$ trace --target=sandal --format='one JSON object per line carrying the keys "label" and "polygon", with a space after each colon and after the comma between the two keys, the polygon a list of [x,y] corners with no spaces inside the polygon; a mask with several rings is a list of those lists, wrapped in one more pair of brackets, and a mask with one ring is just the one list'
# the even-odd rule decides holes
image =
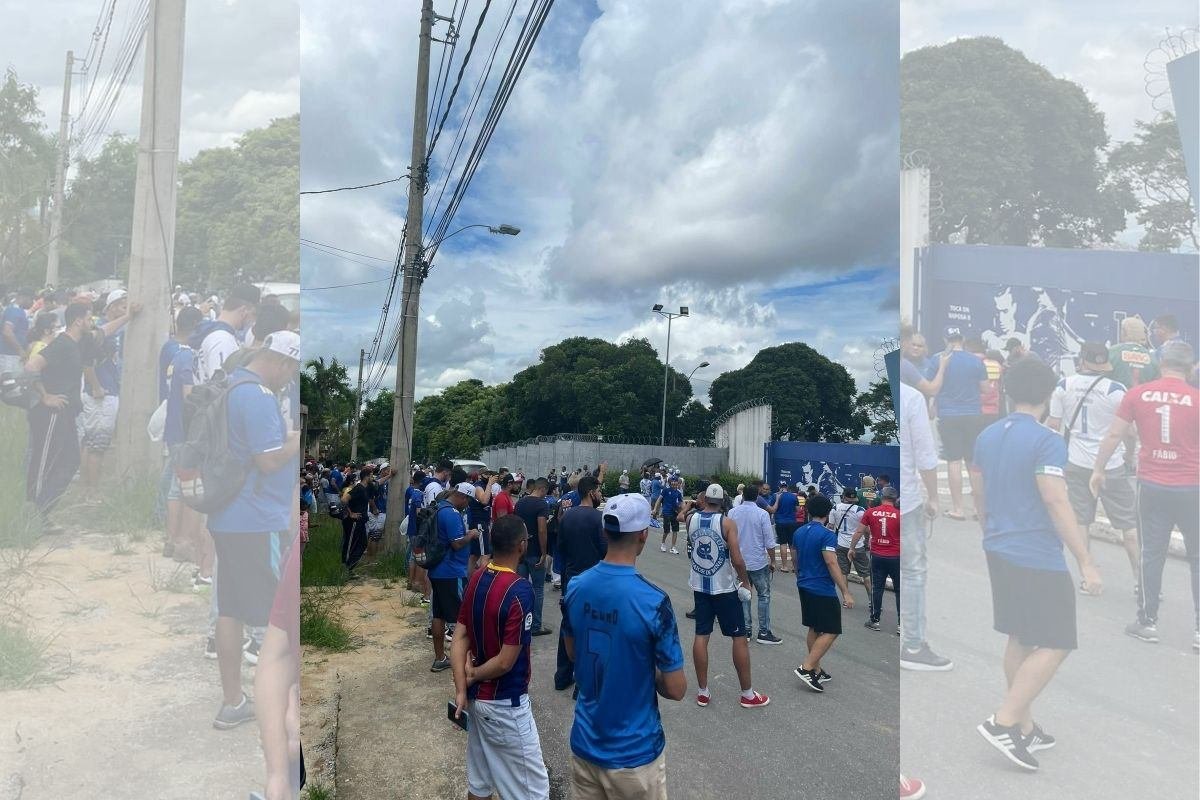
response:
{"label": "sandal", "polygon": [[947,511],[944,516],[950,519],[958,521],[965,521],[966,517],[961,512]]}

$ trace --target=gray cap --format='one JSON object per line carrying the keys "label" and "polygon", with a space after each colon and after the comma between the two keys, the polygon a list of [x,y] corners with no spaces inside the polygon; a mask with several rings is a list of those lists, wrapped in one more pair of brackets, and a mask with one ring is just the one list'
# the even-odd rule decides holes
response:
{"label": "gray cap", "polygon": [[1172,340],[1162,345],[1159,354],[1160,361],[1163,365],[1187,371],[1195,364],[1195,355],[1192,346],[1183,340]]}
{"label": "gray cap", "polygon": [[890,485],[885,487],[881,491],[881,497],[885,499],[898,499],[898,493],[896,489]]}

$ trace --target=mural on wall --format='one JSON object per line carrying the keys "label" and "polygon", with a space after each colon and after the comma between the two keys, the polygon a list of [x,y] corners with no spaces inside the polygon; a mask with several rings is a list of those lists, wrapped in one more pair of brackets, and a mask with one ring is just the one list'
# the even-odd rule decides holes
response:
{"label": "mural on wall", "polygon": [[798,482],[804,487],[816,484],[819,492],[831,498],[837,497],[846,485],[858,489],[864,476],[889,475],[893,484],[898,484],[899,462],[899,447],[894,445],[879,445],[791,442],[774,442],[767,446],[767,477],[774,489],[782,479],[794,488]]}

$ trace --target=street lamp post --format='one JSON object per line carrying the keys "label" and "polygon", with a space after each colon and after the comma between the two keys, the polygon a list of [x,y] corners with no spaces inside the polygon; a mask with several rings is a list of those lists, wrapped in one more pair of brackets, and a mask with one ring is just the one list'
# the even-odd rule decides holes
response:
{"label": "street lamp post", "polygon": [[664,310],[662,303],[653,305],[652,311],[668,319],[668,329],[666,351],[664,362],[664,376],[663,393],[662,414],[660,436],[660,445],[665,446],[666,415],[669,369],[671,324],[674,318],[690,316],[688,306],[681,306],[677,313]]}
{"label": "street lamp post", "polygon": [[[691,379],[697,370],[710,366],[709,362],[703,361],[689,372],[687,377],[690,386]],[[674,377],[672,377],[671,390],[675,391],[675,382]],[[674,422],[673,420],[672,429],[672,436],[674,437],[676,431]]]}

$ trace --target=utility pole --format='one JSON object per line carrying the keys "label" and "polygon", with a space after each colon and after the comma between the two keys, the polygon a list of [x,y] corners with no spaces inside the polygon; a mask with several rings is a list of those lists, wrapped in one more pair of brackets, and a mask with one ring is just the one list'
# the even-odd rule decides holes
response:
{"label": "utility pole", "polygon": [[365,349],[360,349],[360,360],[358,370],[358,375],[356,395],[356,401],[352,423],[351,434],[351,461],[357,463],[358,433],[362,402],[362,389],[363,371],[365,356]]}
{"label": "utility pole", "polygon": [[[415,384],[417,332],[419,296],[426,269],[423,259],[422,244],[423,204],[426,176],[425,168],[431,39],[436,16],[433,9],[433,0],[422,0],[414,110],[410,175],[404,253],[401,307],[401,333],[397,349],[397,367],[391,437],[391,466],[402,479],[390,481],[388,501],[390,509],[402,509],[411,459],[412,427]],[[402,514],[394,512],[386,516],[384,540],[386,552],[399,552],[399,524]]]}
{"label": "utility pole", "polygon": [[668,327],[666,349],[666,355],[664,361],[664,383],[663,394],[662,415],[660,439],[660,446],[665,446],[666,415],[667,401],[667,381],[670,370],[669,366],[670,348],[671,329],[672,317],[668,315]]}
{"label": "utility pole", "polygon": [[53,192],[53,204],[51,209],[49,239],[47,252],[46,285],[57,287],[59,280],[59,240],[62,230],[62,209],[64,201],[66,174],[69,162],[70,95],[74,63],[73,51],[68,50],[66,56],[66,64],[59,134],[59,156],[56,164],[55,181]]}
{"label": "utility pole", "polygon": [[156,369],[146,367],[157,363],[159,350],[170,332],[170,284],[175,231],[176,192],[184,39],[185,0],[152,0],[146,35],[144,79],[130,253],[128,290],[131,303],[140,303],[144,310],[127,324],[124,336],[121,393],[116,437],[119,474],[126,477],[160,472],[163,447],[147,438],[144,426],[159,404]]}

